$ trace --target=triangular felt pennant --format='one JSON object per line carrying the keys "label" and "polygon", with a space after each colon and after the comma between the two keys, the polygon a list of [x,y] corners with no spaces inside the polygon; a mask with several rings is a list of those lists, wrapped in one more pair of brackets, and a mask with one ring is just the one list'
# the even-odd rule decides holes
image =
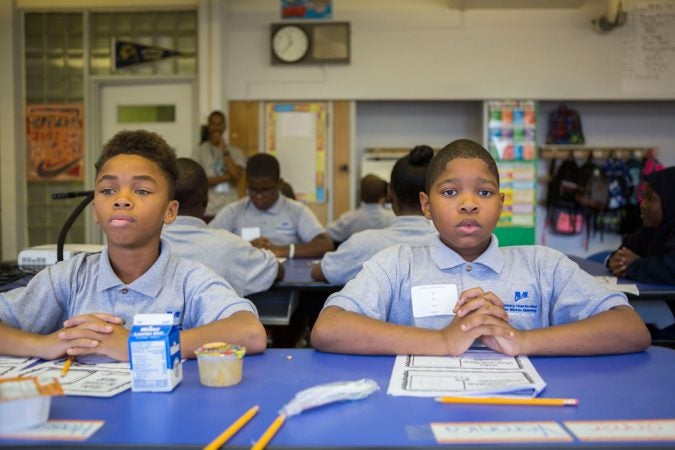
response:
{"label": "triangular felt pennant", "polygon": [[115,56],[114,60],[116,69],[122,68],[138,64],[152,62],[180,55],[180,52],[159,47],[135,43],[127,41],[115,40],[114,43]]}

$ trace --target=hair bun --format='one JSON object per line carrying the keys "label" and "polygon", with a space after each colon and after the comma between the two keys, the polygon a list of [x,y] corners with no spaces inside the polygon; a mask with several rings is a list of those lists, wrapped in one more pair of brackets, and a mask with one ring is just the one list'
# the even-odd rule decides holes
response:
{"label": "hair bun", "polygon": [[432,158],[434,153],[433,149],[427,145],[417,145],[410,151],[409,156],[409,160],[412,165],[421,166],[426,166]]}

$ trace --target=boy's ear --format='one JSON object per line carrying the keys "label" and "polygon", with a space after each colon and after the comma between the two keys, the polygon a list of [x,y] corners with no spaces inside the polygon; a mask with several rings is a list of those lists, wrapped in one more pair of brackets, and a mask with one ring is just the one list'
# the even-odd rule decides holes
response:
{"label": "boy's ear", "polygon": [[503,211],[503,206],[504,204],[505,194],[501,192],[499,194],[499,200],[500,198],[499,205],[499,215],[501,218],[501,215]]}
{"label": "boy's ear", "polygon": [[166,224],[170,224],[174,222],[177,216],[179,205],[178,201],[176,200],[171,200],[168,205],[165,214],[164,219],[164,223]]}
{"label": "boy's ear", "polygon": [[423,191],[419,193],[419,197],[421,208],[422,211],[426,219],[431,220],[431,211],[429,199],[428,195],[424,192]]}

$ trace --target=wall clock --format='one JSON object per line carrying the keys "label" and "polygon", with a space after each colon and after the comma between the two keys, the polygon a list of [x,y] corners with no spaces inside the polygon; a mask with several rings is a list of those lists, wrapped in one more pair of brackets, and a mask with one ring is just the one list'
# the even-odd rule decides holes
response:
{"label": "wall clock", "polygon": [[295,25],[285,25],[279,27],[273,31],[271,48],[273,57],[284,63],[296,63],[306,56],[310,47],[310,41],[307,31],[299,26]]}
{"label": "wall clock", "polygon": [[271,23],[271,63],[277,65],[310,64],[327,64],[350,63],[350,22],[298,22],[296,23]]}

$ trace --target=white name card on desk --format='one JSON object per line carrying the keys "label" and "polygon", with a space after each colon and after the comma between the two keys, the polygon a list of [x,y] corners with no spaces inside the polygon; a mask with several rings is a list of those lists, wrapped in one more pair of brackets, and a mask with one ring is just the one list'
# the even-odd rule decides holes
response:
{"label": "white name card on desk", "polygon": [[97,431],[105,422],[101,420],[51,420],[38,426],[24,429],[15,430],[0,435],[0,437],[5,438],[39,440],[83,441],[87,439]]}
{"label": "white name card on desk", "polygon": [[527,442],[570,442],[574,440],[563,427],[554,421],[541,421],[539,422],[465,422],[431,423],[431,429],[438,444],[476,443],[504,443]]}
{"label": "white name card on desk", "polygon": [[580,441],[675,441],[675,419],[653,420],[619,420],[597,421],[565,421],[564,423],[567,428],[573,432]]}

